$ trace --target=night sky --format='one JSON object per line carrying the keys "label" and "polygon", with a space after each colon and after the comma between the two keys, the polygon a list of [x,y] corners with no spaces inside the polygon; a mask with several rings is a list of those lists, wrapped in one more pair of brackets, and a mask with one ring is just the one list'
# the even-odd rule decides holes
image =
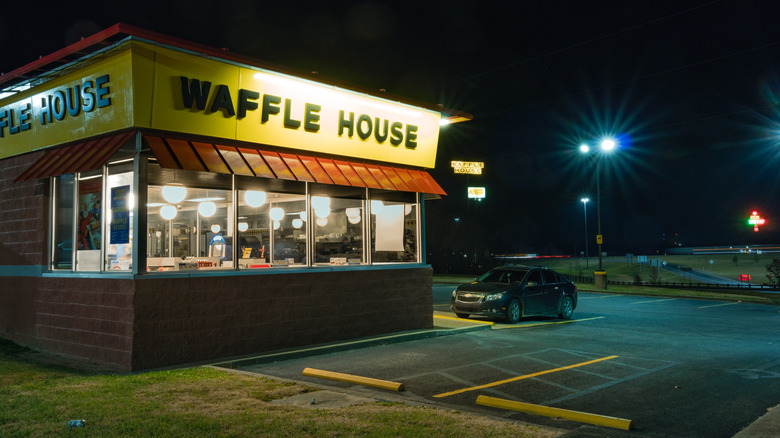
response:
{"label": "night sky", "polygon": [[[186,1],[139,2],[116,8],[112,2],[81,2],[78,8],[65,3],[0,15],[0,72],[8,72],[119,22],[235,52],[304,72],[317,71],[320,77],[473,113],[474,121],[442,128],[434,176],[448,193],[447,198],[426,203],[428,252],[525,252],[571,255],[583,250],[586,237],[582,196],[590,196],[587,213],[590,252],[595,256],[596,212],[596,160],[600,158],[601,216],[605,250],[612,255],[654,253],[677,242],[686,246],[780,243],[780,119],[777,100],[780,95],[780,1],[518,1],[513,5],[491,6],[472,1],[423,2],[389,1],[344,2]],[[581,142],[595,143],[606,135],[616,136],[620,147],[608,157],[586,157],[577,151]],[[484,161],[483,176],[453,175],[450,160]],[[466,185],[486,187],[487,199],[481,203],[466,200]],[[757,210],[769,222],[756,233],[746,223],[751,210]]]}

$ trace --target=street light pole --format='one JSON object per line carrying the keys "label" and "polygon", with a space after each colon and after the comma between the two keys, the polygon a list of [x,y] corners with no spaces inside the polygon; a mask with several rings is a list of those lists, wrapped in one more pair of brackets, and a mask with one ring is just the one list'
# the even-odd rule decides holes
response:
{"label": "street light pole", "polygon": [[589,198],[582,198],[581,201],[583,204],[584,215],[585,233],[585,252],[586,264],[586,268],[589,268],[589,263],[588,258],[589,260],[588,245],[588,238],[587,215],[587,202],[589,202]]}
{"label": "street light pole", "polygon": [[600,169],[601,159],[597,160],[596,173],[597,197],[597,226],[598,230],[597,234],[598,254],[598,258],[599,262],[598,267],[598,271],[603,271],[602,254],[602,249],[603,237],[601,229],[601,209],[600,180]]}

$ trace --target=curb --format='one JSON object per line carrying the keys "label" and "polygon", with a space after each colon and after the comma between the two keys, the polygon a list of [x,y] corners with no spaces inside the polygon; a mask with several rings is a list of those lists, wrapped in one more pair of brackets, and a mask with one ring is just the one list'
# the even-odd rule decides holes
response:
{"label": "curb", "polygon": [[300,358],[356,349],[372,347],[409,341],[427,339],[442,336],[455,335],[475,331],[492,329],[490,325],[461,323],[457,326],[436,326],[432,329],[417,330],[377,336],[330,344],[326,344],[298,349],[277,351],[255,356],[238,358],[220,362],[208,363],[211,366],[234,369],[253,365]]}

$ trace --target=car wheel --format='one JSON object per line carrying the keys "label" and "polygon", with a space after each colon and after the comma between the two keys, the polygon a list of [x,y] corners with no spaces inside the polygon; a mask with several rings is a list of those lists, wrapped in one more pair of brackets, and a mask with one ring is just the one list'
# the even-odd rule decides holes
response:
{"label": "car wheel", "polygon": [[561,299],[558,316],[562,319],[567,320],[571,318],[574,308],[573,302],[572,298],[568,296],[565,296]]}
{"label": "car wheel", "polygon": [[469,314],[461,313],[456,313],[456,315],[458,318],[465,319],[469,318],[470,315]]}
{"label": "car wheel", "polygon": [[520,303],[517,299],[513,299],[509,304],[507,308],[507,313],[505,319],[505,323],[513,324],[517,323],[520,319],[522,312],[522,308]]}

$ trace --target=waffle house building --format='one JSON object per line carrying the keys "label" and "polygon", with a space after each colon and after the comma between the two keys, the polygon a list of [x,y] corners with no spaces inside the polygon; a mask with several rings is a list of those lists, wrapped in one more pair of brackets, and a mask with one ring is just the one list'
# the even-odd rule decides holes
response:
{"label": "waffle house building", "polygon": [[0,281],[0,337],[40,350],[124,371],[130,371],[221,358],[432,326],[432,271],[424,259],[424,201],[446,194],[428,172],[434,165],[441,122],[468,119],[468,115],[443,114],[441,108],[408,103],[283,72],[226,52],[120,24],[0,77]]}

